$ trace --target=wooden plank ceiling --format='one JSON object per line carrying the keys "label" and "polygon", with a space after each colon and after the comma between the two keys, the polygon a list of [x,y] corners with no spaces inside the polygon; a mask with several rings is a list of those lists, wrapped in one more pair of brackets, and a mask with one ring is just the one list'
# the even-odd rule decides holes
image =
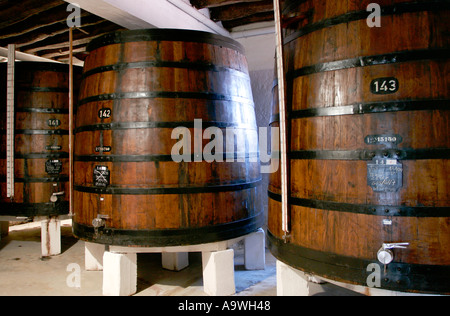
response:
{"label": "wooden plank ceiling", "polygon": [[273,0],[197,0],[190,0],[191,4],[198,9],[208,8],[210,11],[212,21],[221,22],[226,29],[230,30],[235,27],[249,24],[259,22],[273,21],[274,17]]}
{"label": "wooden plank ceiling", "polygon": [[[68,3],[61,0],[0,0],[0,47],[5,47],[9,44],[16,44],[19,51],[67,63],[68,58],[69,36],[66,20],[69,13],[66,11]],[[258,22],[273,21],[274,17],[273,8],[273,0],[190,0],[191,4],[198,9],[209,8],[211,15],[211,20],[221,22],[226,29],[230,30],[235,27]],[[83,10],[82,9],[81,28],[74,30],[74,55],[81,59],[88,43],[93,39],[104,34],[125,29],[120,26]]]}
{"label": "wooden plank ceiling", "polygon": [[[0,3],[0,47],[5,47],[9,44],[16,44],[19,51],[63,62],[68,61],[69,49],[69,31],[66,20],[70,12],[66,11],[68,3],[61,0],[2,0]],[[85,52],[87,44],[93,39],[101,35],[118,30],[124,29],[122,27],[82,10],[81,22],[82,26],[81,30],[74,30],[74,54],[80,54]]]}

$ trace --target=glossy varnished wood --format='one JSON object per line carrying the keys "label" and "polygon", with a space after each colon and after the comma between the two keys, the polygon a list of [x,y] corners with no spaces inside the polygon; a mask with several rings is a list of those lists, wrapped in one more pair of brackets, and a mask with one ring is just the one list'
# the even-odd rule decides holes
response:
{"label": "glossy varnished wood", "polygon": [[[75,224],[83,228],[74,232],[78,237],[102,243],[129,245],[187,244],[197,242],[201,236],[210,241],[248,232],[262,225],[259,203],[259,160],[250,161],[250,157],[257,157],[256,120],[246,60],[239,45],[232,41],[199,32],[184,32],[184,38],[175,31],[138,31],[112,34],[92,43],[90,55],[86,60],[76,126],[75,171]],[[172,149],[179,139],[172,139],[172,132],[177,126],[187,127],[191,134],[192,158],[200,153],[194,147],[197,142],[204,148],[211,140],[198,138],[194,129],[194,119],[200,119],[204,123],[201,133],[211,126],[219,126],[226,136],[226,126],[245,141],[237,143],[231,154],[244,156],[243,162],[174,162],[171,158]],[[88,192],[96,189],[93,179],[93,171],[96,166],[106,166],[111,173],[109,186],[97,192]],[[118,238],[107,236],[103,238],[92,235],[92,221],[100,215],[107,218],[105,227],[122,236]],[[156,239],[155,235],[165,233],[178,235],[170,240]],[[111,109],[111,118],[100,118],[98,114],[101,109]],[[95,147],[102,145],[112,148],[110,152],[96,152]],[[228,224],[237,226],[235,232],[223,234]],[[135,122],[142,127],[132,126]],[[110,39],[115,37],[119,42]]]}
{"label": "glossy varnished wood", "polygon": [[[69,69],[68,65],[47,63],[17,62],[16,67],[15,93],[16,93],[15,112],[15,194],[12,200],[6,197],[6,71],[6,67],[2,67],[2,73],[1,77],[3,102],[1,126],[2,132],[1,155],[0,166],[2,215],[31,217],[36,216],[65,214],[69,212],[68,204],[69,190],[69,109],[68,105]],[[45,164],[50,160],[59,160],[62,164],[61,172],[56,174],[49,174]],[[78,90],[80,82],[81,69],[75,68],[75,89]],[[58,202],[52,204],[50,200],[53,193],[65,192],[58,197]],[[49,120],[58,121],[57,126],[50,126]]]}
{"label": "glossy varnished wood", "polygon": [[[448,73],[449,65],[448,58],[434,57],[413,59],[407,62],[393,62],[331,70],[315,66],[369,56],[420,54],[429,54],[449,48],[449,38],[442,35],[448,32],[448,6],[440,10],[418,7],[427,1],[415,2],[413,11],[408,1],[378,1],[383,8],[396,7],[406,12],[381,16],[382,28],[369,28],[365,18],[334,24],[316,29],[310,26],[365,10],[370,1],[304,1],[291,6],[285,17],[285,56],[289,110],[291,114],[290,127],[290,195],[294,199],[331,202],[335,203],[387,207],[384,215],[333,210],[324,208],[309,208],[290,203],[291,231],[288,244],[273,242],[273,250],[281,259],[296,267],[313,273],[318,271],[292,256],[283,258],[283,248],[290,245],[341,258],[352,258],[368,263],[377,263],[377,253],[383,243],[409,242],[410,246],[403,250],[395,250],[395,263],[416,266],[429,266],[430,276],[449,266],[450,220],[448,216],[434,216],[433,208],[447,215],[450,204],[449,157],[432,156],[438,151],[447,153],[450,147]],[[403,186],[396,192],[375,192],[367,183],[367,165],[372,159],[344,159],[337,156],[324,159],[298,158],[295,153],[323,153],[328,151],[343,152],[374,152],[374,159],[388,150],[403,166]],[[280,173],[271,174],[269,187],[272,197],[269,201],[269,231],[275,240],[282,240],[284,235],[281,229],[281,203],[277,201],[281,186]],[[426,273],[419,276],[403,272],[402,276],[411,278],[411,284],[383,284],[386,288],[403,291],[433,291],[433,285],[420,287],[428,282]],[[370,88],[372,79],[394,77],[398,79],[401,88],[395,93],[383,95],[373,94]],[[354,106],[362,108],[367,105],[367,113],[348,115],[309,115],[306,110]],[[367,145],[364,138],[370,135],[401,135],[402,143],[387,145]],[[429,213],[418,216],[394,216],[388,207],[429,207]],[[357,281],[331,268],[319,271],[323,276],[341,281],[367,285],[363,276]],[[411,110],[390,110],[382,107],[392,102],[406,102],[417,101],[418,108]],[[394,155],[406,152],[429,151],[430,155],[417,159],[401,159]],[[277,96],[274,96],[273,126],[278,126]],[[312,71],[304,75],[298,75],[301,70],[313,66]],[[436,285],[437,292],[447,292],[443,286]],[[311,29],[299,37],[298,30]],[[380,110],[370,110],[370,104],[375,104]],[[301,249],[297,258],[304,256]]]}

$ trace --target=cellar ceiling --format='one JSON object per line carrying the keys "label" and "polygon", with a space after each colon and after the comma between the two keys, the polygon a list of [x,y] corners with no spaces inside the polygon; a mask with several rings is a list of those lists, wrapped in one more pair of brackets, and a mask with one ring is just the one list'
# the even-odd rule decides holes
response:
{"label": "cellar ceiling", "polygon": [[[68,3],[62,0],[0,0],[0,47],[6,48],[8,44],[16,44],[17,51],[26,53],[62,62],[67,62],[69,55],[69,31],[66,21],[69,14],[67,10]],[[235,27],[258,22],[273,21],[274,17],[273,8],[273,0],[243,0],[239,1],[231,0],[190,0],[191,5],[198,9],[209,9],[211,18],[214,22],[221,22],[224,28],[230,30]],[[74,54],[78,59],[82,59],[88,43],[96,37],[115,31],[124,30],[124,28],[118,25],[86,11],[82,10],[81,21],[81,28],[74,30]]]}

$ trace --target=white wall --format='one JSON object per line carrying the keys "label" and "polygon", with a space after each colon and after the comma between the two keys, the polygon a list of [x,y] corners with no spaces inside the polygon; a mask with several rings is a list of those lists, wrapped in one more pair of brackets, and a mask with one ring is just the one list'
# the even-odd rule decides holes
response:
{"label": "white wall", "polygon": [[[234,30],[230,35],[244,46],[249,67],[252,84],[253,94],[258,124],[260,126],[268,126],[271,113],[272,91],[274,76],[276,42],[275,38],[274,27],[267,27],[268,24],[261,24],[262,28],[255,28],[251,26]],[[252,36],[243,36],[246,34],[257,34]]]}
{"label": "white wall", "polygon": [[[271,115],[272,99],[272,87],[273,89],[276,43],[274,28],[272,34],[266,23],[266,27],[260,28],[262,35],[243,37],[239,37],[245,34],[258,34],[258,29],[253,29],[250,25],[250,30],[241,28],[239,33],[232,32],[231,35],[244,46],[249,66],[253,95],[255,104],[255,108],[258,127],[268,127]],[[263,175],[263,180],[261,196],[262,203],[266,216],[268,211],[268,194],[267,196],[269,175]]]}

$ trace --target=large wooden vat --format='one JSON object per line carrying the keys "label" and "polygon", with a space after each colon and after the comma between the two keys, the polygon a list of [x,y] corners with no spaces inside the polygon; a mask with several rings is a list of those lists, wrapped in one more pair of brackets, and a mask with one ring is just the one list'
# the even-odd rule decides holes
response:
{"label": "large wooden vat", "polygon": [[[0,161],[0,183],[1,191],[0,216],[30,217],[69,214],[69,65],[40,62],[16,62],[15,79],[15,174],[15,195],[12,200],[7,197],[6,168],[6,144],[7,127],[6,114],[6,99],[7,69],[6,64],[0,65],[0,94],[1,98],[0,107],[0,134],[1,138]],[[76,79],[74,87],[78,91],[80,80],[81,68],[78,68],[78,82]]]}
{"label": "large wooden vat", "polygon": [[[195,244],[229,239],[256,231],[263,223],[258,189],[261,179],[257,142],[255,114],[246,60],[241,46],[233,40],[203,32],[175,30],[140,30],[115,33],[99,38],[89,45],[90,54],[86,61],[76,124],[74,234],[81,239],[103,244],[133,246],[166,246]],[[241,162],[205,162],[193,142],[197,140],[205,147],[210,140],[202,140],[202,134],[209,126],[232,130],[243,142],[236,141],[232,151],[232,157],[240,158]],[[174,162],[170,154],[178,139],[172,139],[172,133],[176,127],[186,127],[191,133],[192,154],[184,152],[192,161]],[[203,129],[194,129],[194,119],[202,120]]]}
{"label": "large wooden vat", "polygon": [[[449,39],[449,1],[376,1],[382,6],[381,27],[370,28],[366,20],[370,13],[365,10],[370,1],[317,1],[287,1],[283,14],[289,138],[289,211],[290,233],[282,232],[281,187],[281,173],[272,174],[269,187],[269,237],[271,250],[278,259],[300,270],[336,281],[396,291],[428,293],[450,293],[450,192]],[[278,101],[276,96],[272,126],[279,126]],[[383,244],[409,243],[405,248],[383,249]],[[393,262],[385,265],[382,260],[394,254]]]}

